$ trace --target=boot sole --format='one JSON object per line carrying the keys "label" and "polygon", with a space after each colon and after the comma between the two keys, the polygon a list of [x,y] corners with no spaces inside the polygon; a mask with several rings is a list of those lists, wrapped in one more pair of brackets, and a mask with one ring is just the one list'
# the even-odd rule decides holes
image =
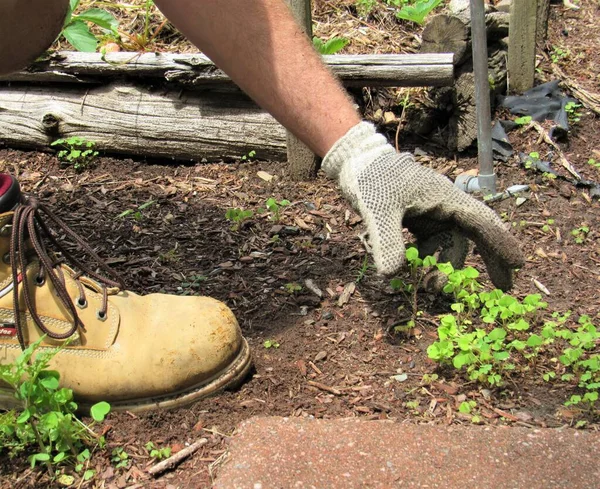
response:
{"label": "boot sole", "polygon": [[[212,380],[176,393],[161,397],[155,397],[117,402],[111,402],[111,412],[119,412],[126,411],[137,413],[152,410],[161,410],[178,408],[187,406],[197,401],[211,396],[228,389],[233,390],[242,384],[252,368],[252,358],[249,346],[245,338],[242,338],[242,345],[239,353],[235,360],[223,371],[215,375]],[[87,415],[92,404],[81,402],[78,410]]]}

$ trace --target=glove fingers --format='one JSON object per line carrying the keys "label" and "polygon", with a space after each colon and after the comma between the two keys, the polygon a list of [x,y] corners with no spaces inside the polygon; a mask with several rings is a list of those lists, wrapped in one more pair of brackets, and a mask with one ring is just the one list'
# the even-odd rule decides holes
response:
{"label": "glove fingers", "polygon": [[513,270],[514,266],[504,261],[502,257],[494,253],[495,252],[482,244],[478,244],[478,250],[486,266],[487,271],[490,278],[495,287],[504,291],[507,291],[511,289],[513,285]]}
{"label": "glove fingers", "polygon": [[517,239],[505,228],[503,223],[492,209],[486,205],[463,193],[451,202],[446,203],[444,215],[449,212],[456,223],[463,231],[466,236],[474,241],[480,251],[488,269],[491,265],[495,270],[489,274],[492,279],[507,275],[504,269],[510,270],[520,267],[525,263]]}
{"label": "glove fingers", "polygon": [[371,213],[363,209],[361,214],[365,220],[370,243],[372,247],[372,252],[377,271],[380,275],[393,275],[404,266],[405,260],[405,247],[403,236],[402,216],[396,209],[390,208],[388,213],[378,215],[377,218]]}

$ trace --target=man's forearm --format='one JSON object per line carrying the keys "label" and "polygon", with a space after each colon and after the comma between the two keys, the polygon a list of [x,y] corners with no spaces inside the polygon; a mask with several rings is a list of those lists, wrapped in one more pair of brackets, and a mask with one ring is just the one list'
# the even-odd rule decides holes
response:
{"label": "man's forearm", "polygon": [[361,120],[345,91],[325,66],[305,35],[294,20],[283,0],[205,0],[156,0],[156,4],[184,35],[208,56],[252,98],[320,156],[324,156],[337,140]]}

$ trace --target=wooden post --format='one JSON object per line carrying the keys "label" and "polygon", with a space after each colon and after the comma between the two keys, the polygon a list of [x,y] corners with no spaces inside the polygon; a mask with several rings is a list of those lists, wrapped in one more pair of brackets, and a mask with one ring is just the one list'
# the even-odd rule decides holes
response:
{"label": "wooden post", "polygon": [[538,45],[542,45],[546,41],[547,35],[549,15],[550,0],[538,0],[537,11],[537,16],[536,39]]}
{"label": "wooden post", "polygon": [[[287,131],[287,153],[291,177],[295,180],[306,180],[312,178],[316,175],[318,164],[318,157],[303,143],[291,133]],[[286,0],[296,19],[311,40],[312,38],[312,27],[311,0]]]}
{"label": "wooden post", "polygon": [[510,93],[523,92],[533,87],[535,71],[535,57],[537,22],[537,0],[513,0],[510,11],[508,62],[507,66],[508,72],[508,87]]}

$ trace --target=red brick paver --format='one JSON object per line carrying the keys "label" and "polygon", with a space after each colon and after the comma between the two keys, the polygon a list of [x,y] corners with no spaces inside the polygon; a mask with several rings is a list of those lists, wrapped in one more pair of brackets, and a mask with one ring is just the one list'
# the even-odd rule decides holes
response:
{"label": "red brick paver", "polygon": [[231,444],[229,459],[221,469],[215,483],[217,489],[324,488],[402,488],[551,489],[555,488],[586,489],[600,488],[600,434],[573,430],[533,429],[510,427],[406,425],[386,421],[334,420],[319,420],[269,417],[251,419],[242,423]]}

